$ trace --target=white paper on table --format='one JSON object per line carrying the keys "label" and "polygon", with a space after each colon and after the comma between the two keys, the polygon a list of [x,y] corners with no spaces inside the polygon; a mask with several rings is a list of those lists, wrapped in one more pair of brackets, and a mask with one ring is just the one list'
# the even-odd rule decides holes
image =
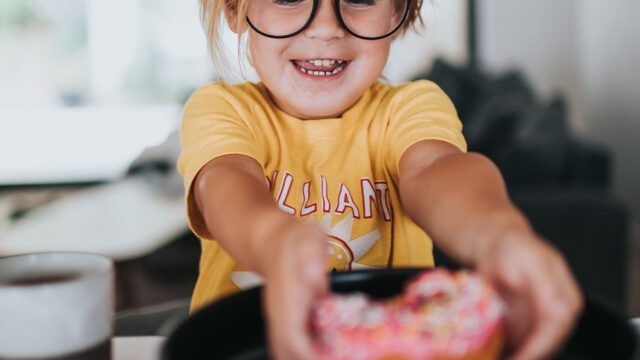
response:
{"label": "white paper on table", "polygon": [[102,254],[117,260],[128,260],[148,254],[174,239],[188,229],[187,221],[183,196],[165,196],[154,188],[143,177],[130,177],[117,182],[89,187],[29,211],[24,217],[13,223],[0,227],[0,256],[47,251],[78,251]]}

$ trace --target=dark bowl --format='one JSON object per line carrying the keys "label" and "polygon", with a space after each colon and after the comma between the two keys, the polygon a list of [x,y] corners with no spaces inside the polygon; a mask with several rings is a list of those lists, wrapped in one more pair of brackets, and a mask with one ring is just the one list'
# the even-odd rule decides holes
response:
{"label": "dark bowl", "polygon": [[[265,344],[264,325],[260,303],[262,288],[255,288],[222,299],[204,308],[191,316],[172,333],[165,343],[161,355],[162,360],[205,360],[215,359],[232,360],[267,359],[267,348]],[[569,360],[578,359],[637,359],[637,336],[630,324],[615,312],[592,299],[587,298],[586,307],[573,334],[565,347],[557,358]],[[333,292],[344,293],[357,291],[365,293],[375,298],[387,298],[401,293],[406,281],[425,269],[386,269],[332,274],[331,284]]]}

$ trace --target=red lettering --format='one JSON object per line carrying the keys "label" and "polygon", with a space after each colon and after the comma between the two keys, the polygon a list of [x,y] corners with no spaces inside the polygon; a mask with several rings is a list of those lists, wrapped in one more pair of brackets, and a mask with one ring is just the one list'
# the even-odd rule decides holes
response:
{"label": "red lettering", "polygon": [[392,217],[391,209],[388,200],[388,187],[386,181],[376,181],[375,184],[376,191],[380,194],[380,198],[382,206],[385,221],[391,221]]}
{"label": "red lettering", "polygon": [[351,208],[354,218],[360,218],[359,211],[353,200],[350,192],[344,184],[340,184],[339,192],[338,197],[338,204],[334,212],[342,215],[347,207]]}
{"label": "red lettering", "polygon": [[376,192],[372,183],[370,179],[365,177],[366,178],[361,178],[361,189],[363,205],[364,213],[364,218],[372,218],[372,202],[375,207],[376,205]]}
{"label": "red lettering", "polygon": [[311,205],[307,206],[307,203],[309,199],[309,190],[311,182],[309,181],[308,181],[303,184],[303,187],[302,191],[303,199],[302,206],[300,212],[300,216],[305,216],[310,214],[316,211],[317,207],[315,203]]}
{"label": "red lettering", "polygon": [[286,201],[289,195],[291,189],[291,185],[293,181],[293,176],[289,172],[285,171],[285,174],[282,181],[277,197],[277,204],[279,208],[285,212],[290,214],[294,216],[296,212],[294,208],[286,204]]}
{"label": "red lettering", "polygon": [[327,213],[331,211],[330,206],[331,208],[330,202],[328,198],[327,192],[327,184],[326,180],[324,176],[320,175],[321,179],[321,189],[323,204],[323,212]]}

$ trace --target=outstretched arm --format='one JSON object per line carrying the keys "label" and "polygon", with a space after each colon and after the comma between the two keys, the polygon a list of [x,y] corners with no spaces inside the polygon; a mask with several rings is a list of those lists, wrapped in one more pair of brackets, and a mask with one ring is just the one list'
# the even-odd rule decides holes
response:
{"label": "outstretched arm", "polygon": [[507,303],[507,328],[514,359],[534,359],[547,358],[556,352],[570,333],[583,306],[583,299],[575,279],[561,254],[537,235],[522,214],[509,200],[501,173],[490,160],[480,154],[463,153],[451,144],[435,140],[425,140],[412,145],[403,155],[400,161],[399,191],[403,206],[411,218],[430,235],[434,242],[447,254],[462,264],[475,269],[491,281]]}
{"label": "outstretched arm", "polygon": [[319,226],[300,224],[291,216],[279,210],[267,188],[262,168],[254,159],[243,155],[225,155],[211,161],[201,170],[194,183],[194,197],[209,232],[232,257],[245,266],[260,273],[265,279],[263,306],[266,314],[271,355],[278,359],[314,359],[315,357],[307,329],[307,320],[313,298],[328,291],[328,279],[325,273],[326,235]]}

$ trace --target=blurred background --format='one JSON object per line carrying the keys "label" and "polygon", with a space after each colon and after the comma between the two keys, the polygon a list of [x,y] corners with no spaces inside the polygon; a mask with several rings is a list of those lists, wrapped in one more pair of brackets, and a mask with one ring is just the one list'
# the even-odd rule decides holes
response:
{"label": "blurred background", "polygon": [[[197,1],[157,0],[0,0],[0,256],[36,251],[65,250],[89,251],[108,255],[117,261],[117,310],[116,335],[165,334],[186,315],[186,306],[197,275],[199,244],[188,229],[184,209],[182,181],[174,166],[180,150],[177,132],[184,102],[195,89],[216,79],[200,24]],[[470,150],[482,152],[494,160],[503,172],[511,197],[530,219],[535,229],[564,253],[586,292],[629,316],[640,316],[640,147],[640,61],[640,25],[636,20],[640,1],[552,0],[433,0],[422,7],[426,28],[421,35],[411,33],[393,43],[385,77],[393,84],[423,78],[434,80],[449,94],[459,111]],[[233,64],[243,63],[224,76],[227,81],[258,80],[249,65],[239,57],[235,35],[224,33],[227,56]],[[447,265],[450,261],[438,253],[437,261]]]}

